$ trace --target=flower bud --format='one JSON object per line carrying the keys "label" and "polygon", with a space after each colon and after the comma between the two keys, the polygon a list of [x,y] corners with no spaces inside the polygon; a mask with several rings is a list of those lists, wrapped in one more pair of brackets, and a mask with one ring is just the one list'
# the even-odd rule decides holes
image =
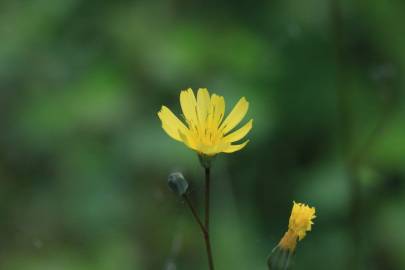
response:
{"label": "flower bud", "polygon": [[169,187],[176,195],[181,196],[185,195],[188,189],[189,185],[187,181],[184,177],[182,173],[178,172],[173,172],[175,173],[171,173],[168,177],[168,185]]}
{"label": "flower bud", "polygon": [[276,246],[268,258],[267,262],[269,270],[287,270],[292,269],[293,262],[294,256],[294,252],[290,250],[286,249],[280,248],[280,246]]}

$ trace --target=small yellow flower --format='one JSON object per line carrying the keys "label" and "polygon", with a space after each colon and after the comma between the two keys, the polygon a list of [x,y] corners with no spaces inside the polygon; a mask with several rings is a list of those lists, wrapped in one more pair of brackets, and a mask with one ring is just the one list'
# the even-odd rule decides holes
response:
{"label": "small yellow flower", "polygon": [[248,143],[249,139],[240,144],[231,144],[241,140],[251,130],[253,122],[252,119],[239,129],[233,132],[230,132],[242,121],[248,110],[249,104],[244,97],[241,98],[227,117],[223,121],[225,110],[225,101],[223,97],[215,94],[210,95],[207,89],[203,88],[199,88],[196,98],[191,88],[180,92],[180,103],[184,117],[185,123],[178,119],[166,106],[162,106],[161,110],[157,113],[162,123],[162,127],[169,136],[178,141],[182,142],[187,146],[200,154],[207,156],[213,156],[221,152],[230,153],[240,150]]}
{"label": "small yellow flower", "polygon": [[312,220],[316,217],[315,214],[315,209],[314,207],[310,207],[307,205],[300,203],[293,202],[293,207],[289,222],[289,229],[293,231],[299,238],[299,240],[302,240],[305,236],[307,231],[311,231],[312,225],[313,225],[313,221]]}
{"label": "small yellow flower", "polygon": [[315,217],[315,208],[304,204],[300,203],[293,202],[293,206],[291,214],[289,221],[289,228],[281,240],[279,246],[283,249],[289,250],[289,251],[293,252],[296,246],[297,240],[302,240],[305,236],[307,231],[311,231],[312,226],[314,221],[312,221]]}

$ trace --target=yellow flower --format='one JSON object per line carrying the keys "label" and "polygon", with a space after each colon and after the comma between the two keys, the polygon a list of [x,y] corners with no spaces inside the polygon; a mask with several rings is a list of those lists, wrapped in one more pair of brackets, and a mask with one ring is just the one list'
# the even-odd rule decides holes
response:
{"label": "yellow flower", "polygon": [[292,252],[294,251],[296,246],[297,240],[302,240],[305,236],[307,231],[311,231],[312,226],[314,221],[312,221],[315,217],[315,208],[304,204],[300,203],[293,202],[293,206],[291,214],[289,221],[289,228],[281,240],[279,245],[282,249],[286,249]]}
{"label": "yellow flower", "polygon": [[223,121],[225,110],[225,101],[223,97],[215,94],[210,95],[207,89],[203,88],[199,88],[196,98],[191,88],[180,92],[180,103],[184,117],[185,123],[178,119],[166,106],[162,106],[161,110],[157,113],[162,123],[162,127],[169,136],[178,141],[182,142],[187,146],[200,154],[208,156],[213,156],[221,152],[230,153],[240,150],[248,143],[249,139],[240,144],[231,144],[241,140],[252,128],[253,119],[249,121],[238,130],[231,132],[241,121],[248,111],[249,104],[244,97],[240,99],[227,117]]}
{"label": "yellow flower", "polygon": [[315,213],[315,209],[314,207],[310,207],[307,205],[300,203],[293,202],[293,207],[289,222],[289,229],[293,231],[299,238],[299,240],[302,240],[305,236],[307,231],[311,231],[311,230],[313,223],[312,219],[316,218]]}

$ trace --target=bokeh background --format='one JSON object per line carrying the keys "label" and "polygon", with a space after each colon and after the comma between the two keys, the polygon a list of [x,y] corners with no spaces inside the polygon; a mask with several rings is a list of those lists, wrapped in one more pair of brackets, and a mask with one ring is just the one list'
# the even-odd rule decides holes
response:
{"label": "bokeh background", "polygon": [[201,209],[203,172],[194,153],[162,132],[156,113],[164,103],[180,114],[178,96],[181,89],[204,87],[226,97],[228,111],[241,96],[246,96],[251,105],[247,118],[254,118],[254,128],[248,136],[251,141],[245,149],[234,154],[218,156],[213,167],[212,228],[213,247],[217,269],[266,269],[266,258],[286,230],[293,199],[316,207],[318,216],[312,232],[299,244],[295,258],[296,269],[405,269],[405,120],[404,70],[405,64],[404,1],[295,0],[265,1],[219,1],[149,0],[126,1],[43,0],[3,1],[0,5],[0,267],[6,270],[104,270],[207,269],[204,245],[199,231],[186,206],[166,186],[167,175],[172,171],[181,170],[190,182],[193,201]]}

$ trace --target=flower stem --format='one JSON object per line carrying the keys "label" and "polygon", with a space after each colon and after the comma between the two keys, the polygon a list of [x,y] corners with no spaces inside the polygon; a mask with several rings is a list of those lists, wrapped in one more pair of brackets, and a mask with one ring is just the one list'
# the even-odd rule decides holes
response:
{"label": "flower stem", "polygon": [[183,199],[184,198],[192,213],[201,230],[204,235],[206,234],[206,230],[203,224],[196,211],[187,194],[183,195]]}
{"label": "flower stem", "polygon": [[207,231],[208,232],[209,232],[209,228],[210,210],[210,169],[211,168],[207,167],[205,169],[205,227]]}
{"label": "flower stem", "polygon": [[211,247],[210,238],[209,222],[210,218],[210,167],[205,167],[205,226],[206,232],[204,235],[209,265],[209,270],[214,270],[213,260]]}
{"label": "flower stem", "polygon": [[214,270],[214,267],[212,253],[210,241],[210,237],[208,232],[207,234],[204,234],[204,236],[206,247],[207,255],[208,259],[209,267],[210,270]]}
{"label": "flower stem", "polygon": [[198,215],[196,210],[190,200],[187,194],[183,195],[183,197],[185,200],[192,213],[194,218],[199,226],[203,235],[206,248],[209,266],[209,268],[210,270],[214,270],[212,254],[210,239],[209,233],[206,229],[204,225]]}

